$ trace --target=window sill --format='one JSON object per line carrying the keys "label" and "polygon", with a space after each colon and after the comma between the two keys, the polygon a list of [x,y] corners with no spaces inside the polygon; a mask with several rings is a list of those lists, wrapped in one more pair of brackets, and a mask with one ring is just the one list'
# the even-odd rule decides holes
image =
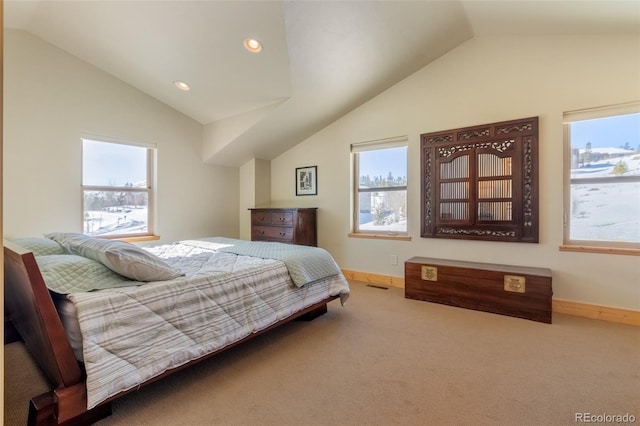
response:
{"label": "window sill", "polygon": [[391,240],[402,241],[410,241],[411,237],[408,235],[403,235],[379,234],[357,233],[348,233],[348,237],[352,238],[375,239]]}
{"label": "window sill", "polygon": [[640,249],[628,248],[599,247],[593,246],[567,245],[562,245],[558,247],[560,251],[579,252],[587,253],[610,254],[640,256]]}
{"label": "window sill", "polygon": [[145,236],[128,237],[116,238],[117,240],[127,242],[133,243],[138,242],[153,241],[158,240],[161,238],[159,236],[153,235],[143,235]]}

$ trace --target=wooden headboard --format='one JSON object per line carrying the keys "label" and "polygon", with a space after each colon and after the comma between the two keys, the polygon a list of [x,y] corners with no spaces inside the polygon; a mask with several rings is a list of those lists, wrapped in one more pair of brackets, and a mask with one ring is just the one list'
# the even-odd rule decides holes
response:
{"label": "wooden headboard", "polygon": [[11,242],[4,240],[4,261],[5,309],[12,322],[24,341],[26,346],[54,387],[61,388],[68,387],[83,380],[83,374],[74,354],[48,289],[40,272],[33,253]]}

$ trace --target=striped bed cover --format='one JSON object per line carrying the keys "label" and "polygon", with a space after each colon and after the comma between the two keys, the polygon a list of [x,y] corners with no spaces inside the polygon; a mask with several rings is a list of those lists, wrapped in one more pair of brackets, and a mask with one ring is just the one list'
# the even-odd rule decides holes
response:
{"label": "striped bed cover", "polygon": [[185,272],[185,276],[168,281],[151,282],[142,285],[71,294],[66,297],[74,303],[82,336],[82,352],[87,376],[88,410],[122,391],[131,389],[164,372],[222,348],[289,316],[302,309],[329,297],[339,295],[343,305],[349,294],[348,283],[342,274],[328,276],[299,287],[294,284],[283,261],[243,255],[220,251],[216,243],[199,240],[152,247],[147,249]]}

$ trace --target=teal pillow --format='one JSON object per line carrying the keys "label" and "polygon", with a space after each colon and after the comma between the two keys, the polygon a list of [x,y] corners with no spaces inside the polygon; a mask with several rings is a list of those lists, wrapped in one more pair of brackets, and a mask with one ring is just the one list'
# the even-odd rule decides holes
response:
{"label": "teal pillow", "polygon": [[36,257],[36,261],[45,282],[48,288],[56,293],[65,294],[84,292],[109,288],[138,285],[142,283],[131,281],[122,276],[117,274],[99,262],[77,255],[63,254],[65,255],[49,255]]}
{"label": "teal pillow", "polygon": [[26,238],[21,238],[13,239],[12,241],[22,247],[32,252],[36,256],[65,254],[67,253],[61,245],[51,239],[34,237],[28,237]]}

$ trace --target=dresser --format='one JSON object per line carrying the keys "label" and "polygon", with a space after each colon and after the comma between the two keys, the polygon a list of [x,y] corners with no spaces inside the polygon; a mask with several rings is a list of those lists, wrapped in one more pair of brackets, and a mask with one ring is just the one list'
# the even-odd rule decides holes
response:
{"label": "dresser", "polygon": [[317,246],[317,225],[316,218],[317,208],[251,208],[251,241],[274,241],[300,245]]}

